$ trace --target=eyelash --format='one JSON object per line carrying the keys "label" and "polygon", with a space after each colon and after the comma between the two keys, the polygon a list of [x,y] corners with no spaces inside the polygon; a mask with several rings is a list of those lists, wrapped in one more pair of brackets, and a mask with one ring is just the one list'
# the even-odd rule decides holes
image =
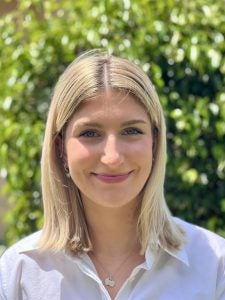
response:
{"label": "eyelash", "polygon": [[93,138],[94,137],[98,137],[101,135],[99,133],[93,130],[87,130],[85,131],[80,133],[79,136],[82,137]]}
{"label": "eyelash", "polygon": [[134,135],[143,134],[143,133],[140,129],[136,128],[127,128],[123,130],[123,135]]}
{"label": "eyelash", "polygon": [[[81,137],[90,138],[96,138],[101,136],[101,134],[94,130],[86,130],[82,132],[78,135]],[[140,129],[131,127],[132,128],[127,128],[123,129],[122,134],[123,135],[131,136],[136,135],[143,134],[143,133]]]}

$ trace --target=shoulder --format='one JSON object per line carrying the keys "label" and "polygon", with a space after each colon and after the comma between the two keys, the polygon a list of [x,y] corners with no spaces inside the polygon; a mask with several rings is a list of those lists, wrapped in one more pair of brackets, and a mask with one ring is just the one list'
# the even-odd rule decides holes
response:
{"label": "shoulder", "polygon": [[34,250],[38,248],[38,243],[41,233],[41,231],[38,231],[24,238],[16,243],[5,251],[0,258],[0,273],[3,270],[5,265],[13,265],[19,260],[23,253],[27,252],[25,251],[30,251]]}
{"label": "shoulder", "polygon": [[[16,284],[19,280],[21,274],[22,268],[23,263],[26,258],[24,253],[35,250],[37,246],[41,231],[34,233],[16,243],[5,251],[0,258],[0,299],[5,299],[6,298],[5,294],[7,289],[6,287],[10,285],[12,292],[14,289],[14,293],[17,293],[16,288]],[[13,294],[14,299],[18,299]]]}
{"label": "shoulder", "polygon": [[223,251],[221,252],[225,253],[225,239],[217,234],[199,226],[190,223],[185,221],[178,218],[174,218],[175,222],[184,230],[186,237],[187,246],[191,246],[195,245],[195,249],[197,247],[203,248],[202,247],[207,245],[215,251],[218,252]]}
{"label": "shoulder", "polygon": [[208,230],[198,226],[189,223],[177,218],[174,218],[175,222],[181,226],[185,233],[186,238],[186,242],[183,248],[187,255],[189,263],[189,268],[193,274],[197,274],[195,280],[197,281],[199,277],[204,282],[209,282],[209,285],[213,283],[216,287],[215,289],[216,299],[224,299],[225,295],[225,239],[222,237]]}
{"label": "shoulder", "polygon": [[22,252],[36,249],[38,247],[38,243],[41,233],[41,231],[38,231],[22,239],[6,250],[3,254],[0,259],[0,261],[4,260],[5,258],[14,254],[14,255],[22,253]]}
{"label": "shoulder", "polygon": [[197,264],[201,264],[209,266],[211,265],[211,267],[217,269],[219,268],[225,270],[225,239],[217,234],[196,225],[189,223],[178,218],[174,218],[175,222],[182,228],[185,233],[185,238],[186,242],[183,246],[187,254],[190,264],[194,265]]}

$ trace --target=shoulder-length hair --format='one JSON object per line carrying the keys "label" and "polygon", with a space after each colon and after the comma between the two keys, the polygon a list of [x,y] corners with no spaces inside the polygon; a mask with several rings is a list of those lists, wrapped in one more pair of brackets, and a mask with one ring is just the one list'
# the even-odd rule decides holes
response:
{"label": "shoulder-length hair", "polygon": [[155,143],[154,150],[154,160],[151,173],[145,185],[138,213],[137,230],[140,238],[141,250],[143,254],[148,245],[153,248],[163,247],[170,250],[177,250],[183,242],[183,233],[173,220],[164,198],[164,184],[166,160],[166,127],[162,108],[155,89],[147,75],[136,65],[128,60],[110,55],[103,51],[97,50],[85,53],[72,62],[62,75],[55,87],[48,115],[44,140],[41,165],[42,177],[42,189],[44,208],[44,224],[39,244],[41,249],[67,249],[76,253],[92,249],[91,242],[80,192],[75,183],[67,176],[60,153],[58,139],[65,139],[63,134],[69,120],[82,102],[95,96],[107,89],[122,91],[131,95],[144,106],[149,115],[154,136]]}

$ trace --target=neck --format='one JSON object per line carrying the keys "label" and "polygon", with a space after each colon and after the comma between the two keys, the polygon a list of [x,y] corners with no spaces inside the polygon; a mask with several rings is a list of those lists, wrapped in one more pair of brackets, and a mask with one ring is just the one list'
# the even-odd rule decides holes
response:
{"label": "neck", "polygon": [[85,211],[88,225],[89,229],[89,232],[93,247],[93,253],[97,253],[100,257],[116,257],[123,256],[127,253],[131,251],[138,252],[140,249],[139,242],[137,234],[137,216],[134,215],[137,209],[137,205],[130,205],[118,208],[111,208],[99,206],[91,202],[85,203],[84,200]]}

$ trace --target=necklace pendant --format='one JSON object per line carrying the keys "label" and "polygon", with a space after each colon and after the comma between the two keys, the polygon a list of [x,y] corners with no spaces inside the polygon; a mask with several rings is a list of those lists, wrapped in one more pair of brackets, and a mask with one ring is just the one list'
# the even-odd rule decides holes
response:
{"label": "necklace pendant", "polygon": [[115,282],[112,277],[107,277],[104,281],[105,285],[107,286],[114,287],[115,286]]}

